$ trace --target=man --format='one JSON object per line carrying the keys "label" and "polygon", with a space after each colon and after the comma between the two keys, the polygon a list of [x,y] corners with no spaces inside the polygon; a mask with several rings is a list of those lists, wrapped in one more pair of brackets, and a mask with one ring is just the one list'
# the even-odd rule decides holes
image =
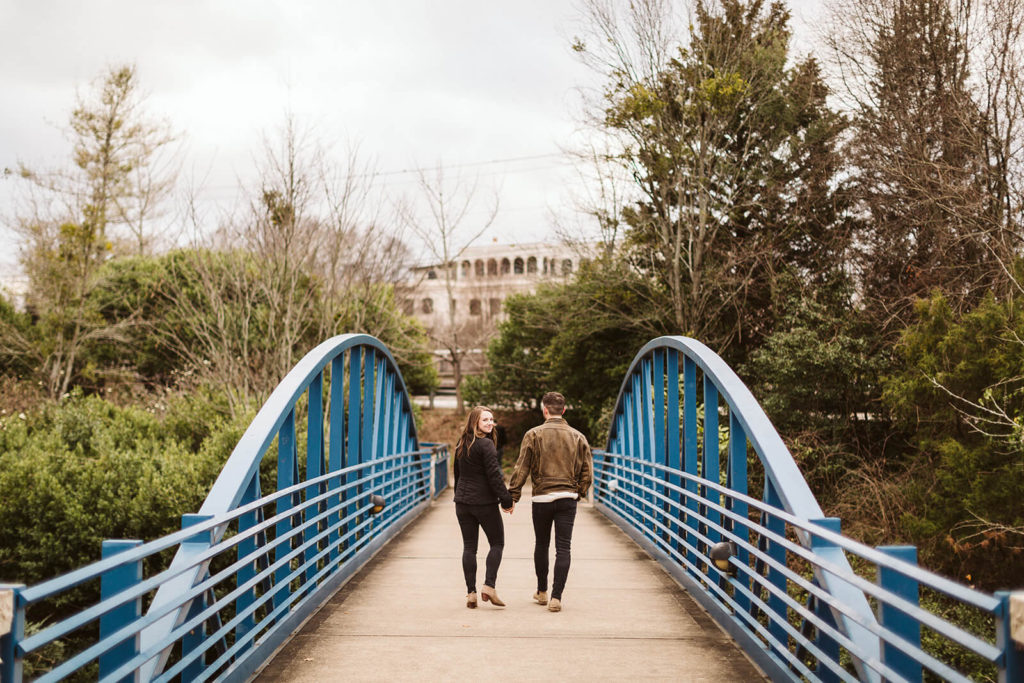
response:
{"label": "man", "polygon": [[[521,451],[508,487],[514,503],[519,501],[522,488],[528,476],[532,481],[532,516],[535,535],[534,563],[538,582],[534,600],[552,612],[560,612],[562,595],[569,569],[571,540],[578,499],[585,497],[593,480],[592,455],[587,439],[578,431],[570,427],[562,416],[565,410],[565,397],[557,392],[549,392],[542,397],[541,405],[545,423],[526,432],[522,442]],[[551,596],[548,600],[548,557],[552,526],[554,527],[556,555]]]}

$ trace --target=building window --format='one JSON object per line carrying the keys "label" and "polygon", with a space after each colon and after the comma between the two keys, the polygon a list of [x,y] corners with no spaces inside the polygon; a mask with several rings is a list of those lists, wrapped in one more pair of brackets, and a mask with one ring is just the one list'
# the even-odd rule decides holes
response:
{"label": "building window", "polygon": [[403,313],[406,315],[413,315],[415,306],[415,302],[411,299],[404,299],[402,303],[403,309]]}
{"label": "building window", "polygon": [[532,256],[527,259],[527,274],[536,274],[537,270],[537,261],[536,257]]}
{"label": "building window", "polygon": [[501,262],[500,271],[500,275],[506,275],[510,273],[511,269],[511,261],[507,258],[503,258]]}
{"label": "building window", "polygon": [[501,299],[495,298],[489,299],[489,315],[492,317],[498,316],[501,312],[501,306],[502,302]]}
{"label": "building window", "polygon": [[471,315],[481,315],[481,301],[475,298],[470,300],[469,311]]}
{"label": "building window", "polygon": [[453,315],[454,314],[456,310],[456,299],[452,298],[449,303],[450,303],[450,311]]}
{"label": "building window", "polygon": [[462,278],[468,278],[471,273],[472,264],[468,260],[464,260],[461,265],[461,274]]}
{"label": "building window", "polygon": [[437,274],[435,270],[434,269],[430,269],[427,273],[427,279],[432,280],[437,279]]}
{"label": "building window", "polygon": [[431,298],[423,298],[421,305],[421,309],[422,313],[427,314],[433,313],[433,302]]}
{"label": "building window", "polygon": [[571,259],[564,259],[562,262],[562,275],[568,275],[572,273],[573,265]]}
{"label": "building window", "polygon": [[483,277],[485,273],[484,267],[485,268],[483,260],[477,259],[474,264],[475,275],[478,277]]}
{"label": "building window", "polygon": [[496,260],[492,258],[488,260],[487,265],[487,274],[490,276],[498,276],[498,265]]}
{"label": "building window", "polygon": [[520,274],[520,275],[524,273],[524,262],[521,257],[517,257],[514,262],[513,270],[514,274]]}

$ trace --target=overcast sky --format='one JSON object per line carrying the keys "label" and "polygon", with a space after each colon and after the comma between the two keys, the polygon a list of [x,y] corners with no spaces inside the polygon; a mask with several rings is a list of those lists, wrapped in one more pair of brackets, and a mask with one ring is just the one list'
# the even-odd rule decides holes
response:
{"label": "overcast sky", "polygon": [[[500,189],[500,216],[485,238],[505,242],[543,240],[551,230],[552,215],[568,203],[562,188],[576,176],[558,155],[578,128],[576,87],[596,84],[595,77],[577,62],[568,45],[579,29],[575,0],[518,0],[506,4],[461,0],[351,2],[346,0],[145,0],[0,0],[0,168],[16,166],[53,167],[68,164],[69,146],[62,133],[76,96],[112,64],[135,63],[149,112],[166,118],[185,139],[186,171],[203,180],[203,198],[227,205],[235,198],[239,179],[249,179],[264,136],[280,127],[287,110],[341,154],[348,143],[358,144],[362,155],[375,163],[391,196],[414,189],[413,175],[395,172],[440,163],[480,175],[481,184]],[[13,268],[15,243],[10,234],[0,236],[0,268]],[[816,3],[805,0],[794,8],[796,31],[802,31]],[[14,179],[0,179],[0,214],[8,214]]]}

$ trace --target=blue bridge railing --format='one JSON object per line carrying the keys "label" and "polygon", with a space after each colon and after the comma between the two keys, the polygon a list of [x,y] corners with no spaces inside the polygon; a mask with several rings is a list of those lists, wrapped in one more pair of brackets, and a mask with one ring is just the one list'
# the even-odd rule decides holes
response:
{"label": "blue bridge railing", "polygon": [[[915,548],[906,546],[872,548],[841,535],[839,519],[825,517],[785,445],[748,389],[717,355],[701,343],[685,337],[661,337],[646,345],[636,356],[620,390],[605,451],[595,451],[595,504],[667,568],[773,680],[872,681],[970,680],[960,666],[988,666],[999,681],[1024,681],[1024,656],[1011,639],[1010,593],[987,595],[917,567]],[[921,606],[924,593],[980,616],[981,632],[969,632]]]}
{"label": "blue bridge railing", "polygon": [[[0,636],[0,672],[3,683],[21,682],[24,657],[47,650],[63,652],[36,681],[57,681],[69,676],[107,681],[138,680],[247,680],[294,630],[447,486],[447,445],[419,443],[408,394],[393,357],[379,341],[366,335],[343,335],[325,342],[305,356],[272,393],[232,453],[198,513],[183,515],[181,531],[145,543],[135,540],[105,541],[102,560],[36,586],[0,586],[0,615],[9,614]],[[99,583],[100,600],[29,635],[24,630],[33,606],[58,603],[79,586]],[[71,636],[81,647],[74,653],[60,647]],[[268,483],[277,489],[264,495]]]}

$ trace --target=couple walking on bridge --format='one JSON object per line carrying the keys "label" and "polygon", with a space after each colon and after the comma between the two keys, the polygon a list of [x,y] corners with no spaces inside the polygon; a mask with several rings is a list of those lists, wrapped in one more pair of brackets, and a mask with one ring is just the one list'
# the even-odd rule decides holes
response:
{"label": "couple walking on bridge", "polygon": [[[500,607],[506,606],[496,594],[495,585],[504,547],[504,526],[499,510],[512,515],[528,477],[532,482],[532,517],[535,537],[534,560],[538,588],[532,599],[554,613],[561,610],[562,594],[570,567],[572,534],[578,499],[585,497],[593,479],[592,455],[587,439],[578,431],[569,426],[563,417],[566,405],[564,397],[559,392],[547,392],[541,402],[544,423],[528,431],[524,437],[519,456],[508,485],[504,481],[498,457],[493,412],[484,406],[473,407],[455,449],[454,473],[456,514],[463,538],[462,564],[467,588],[467,608],[477,607],[476,573],[479,530],[483,529],[489,544],[481,599]],[[549,550],[553,526],[556,552],[550,598],[548,592]]]}

